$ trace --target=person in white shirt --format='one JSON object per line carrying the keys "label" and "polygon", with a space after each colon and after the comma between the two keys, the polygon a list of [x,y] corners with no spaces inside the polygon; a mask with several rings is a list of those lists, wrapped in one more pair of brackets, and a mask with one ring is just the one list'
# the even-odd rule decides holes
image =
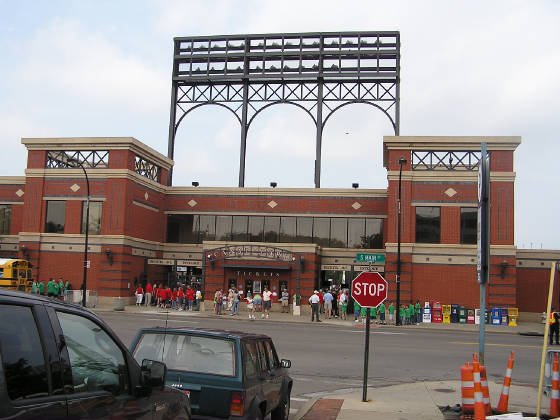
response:
{"label": "person in white shirt", "polygon": [[260,316],[264,318],[264,317],[266,313],[266,318],[269,318],[270,315],[271,301],[272,292],[269,291],[267,287],[264,288],[263,297],[263,307],[264,311],[262,315]]}
{"label": "person in white shirt", "polygon": [[313,295],[309,298],[309,301],[311,305],[312,313],[312,317],[311,321],[313,322],[316,316],[316,322],[321,322],[319,319],[319,301],[320,301],[317,290],[315,290]]}

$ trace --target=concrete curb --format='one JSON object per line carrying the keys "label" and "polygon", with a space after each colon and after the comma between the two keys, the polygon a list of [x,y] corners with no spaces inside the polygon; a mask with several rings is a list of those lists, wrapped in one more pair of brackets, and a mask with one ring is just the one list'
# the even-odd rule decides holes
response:
{"label": "concrete curb", "polygon": [[313,398],[309,400],[298,410],[294,417],[294,420],[301,420],[310,410],[314,405],[320,398]]}

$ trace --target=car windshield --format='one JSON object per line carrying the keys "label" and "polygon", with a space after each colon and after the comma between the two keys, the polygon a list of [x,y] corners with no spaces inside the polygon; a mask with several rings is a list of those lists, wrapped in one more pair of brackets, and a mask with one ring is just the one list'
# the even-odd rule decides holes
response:
{"label": "car windshield", "polygon": [[142,335],[134,350],[134,357],[140,363],[145,359],[163,361],[169,370],[176,370],[228,376],[235,376],[234,341],[216,337],[201,336],[185,334],[163,333],[153,333],[147,332]]}

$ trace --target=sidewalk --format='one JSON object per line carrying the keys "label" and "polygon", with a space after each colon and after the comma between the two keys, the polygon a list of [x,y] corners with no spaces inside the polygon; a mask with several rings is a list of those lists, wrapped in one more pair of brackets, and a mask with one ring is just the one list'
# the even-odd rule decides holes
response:
{"label": "sidewalk", "polygon": [[[171,316],[186,317],[206,317],[226,320],[230,319],[243,320],[249,321],[247,317],[247,312],[240,307],[240,316],[231,317],[230,312],[226,310],[219,316],[208,310],[198,312],[196,311],[181,311],[151,307],[147,308],[143,306],[126,305],[123,313],[144,313],[148,314],[167,313]],[[489,333],[523,334],[526,335],[543,335],[544,329],[544,324],[533,322],[519,322],[517,327],[490,325],[486,323],[485,331]],[[479,326],[475,324],[463,324],[455,323],[451,324],[425,323],[418,325],[410,325],[397,327],[400,329],[424,329],[437,330],[470,331],[475,332],[479,331]],[[268,322],[282,322],[311,323],[310,315],[304,314],[295,317],[291,313],[271,312],[270,319],[260,318],[260,313],[256,313],[257,320]],[[363,324],[355,323],[352,315],[349,314],[348,319],[344,320],[337,318],[326,319],[321,315],[321,323],[313,323],[317,325],[336,325],[360,328],[366,327]],[[123,311],[114,311],[113,306],[99,306],[95,308],[89,308],[97,312],[113,312],[118,313]],[[370,328],[395,328],[395,325],[379,325],[372,322]]]}
{"label": "sidewalk", "polygon": [[[461,401],[461,381],[449,381],[419,382],[367,389],[367,402],[362,402],[363,389],[342,390],[310,400],[291,418],[298,420],[355,420],[370,419],[374,420],[441,419],[459,419],[461,414],[458,406]],[[228,310],[219,316],[210,311],[178,311],[152,307],[148,308],[131,305],[125,307],[124,313],[168,315],[170,317],[203,317],[223,320],[225,328],[229,320],[243,320],[250,322],[245,311],[240,310],[240,316],[230,316]],[[515,385],[515,381],[511,384],[509,400],[509,412],[521,412],[532,413],[536,412],[537,389],[533,387]],[[371,329],[397,328],[402,329],[421,329],[477,332],[480,326],[473,324],[425,324],[396,327],[389,325],[378,325],[371,323]],[[486,332],[491,333],[542,335],[544,331],[544,325],[539,323],[520,322],[517,327],[486,325]],[[294,316],[289,313],[272,312],[269,319],[257,317],[256,321],[271,322],[311,323],[309,315]],[[318,326],[333,325],[364,329],[364,325],[355,323],[351,315],[348,320],[322,318],[320,323],[313,323]],[[496,407],[501,393],[503,379],[489,380],[490,398],[492,407]],[[96,307],[95,312],[106,312],[123,313],[123,311],[114,311],[112,307]],[[550,405],[548,397],[543,397],[542,406],[545,414]],[[446,406],[448,410],[442,411]]]}

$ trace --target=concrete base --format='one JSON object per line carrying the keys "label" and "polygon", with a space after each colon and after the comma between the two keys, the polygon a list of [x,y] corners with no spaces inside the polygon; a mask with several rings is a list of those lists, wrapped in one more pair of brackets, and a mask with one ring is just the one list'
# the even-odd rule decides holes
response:
{"label": "concrete base", "polygon": [[116,297],[114,298],[113,299],[113,310],[116,311],[124,311],[125,309],[126,304],[128,303],[128,299],[126,298],[122,298]]}
{"label": "concrete base", "polygon": [[300,316],[301,314],[300,308],[302,307],[298,306],[293,306],[293,315],[296,316]]}

